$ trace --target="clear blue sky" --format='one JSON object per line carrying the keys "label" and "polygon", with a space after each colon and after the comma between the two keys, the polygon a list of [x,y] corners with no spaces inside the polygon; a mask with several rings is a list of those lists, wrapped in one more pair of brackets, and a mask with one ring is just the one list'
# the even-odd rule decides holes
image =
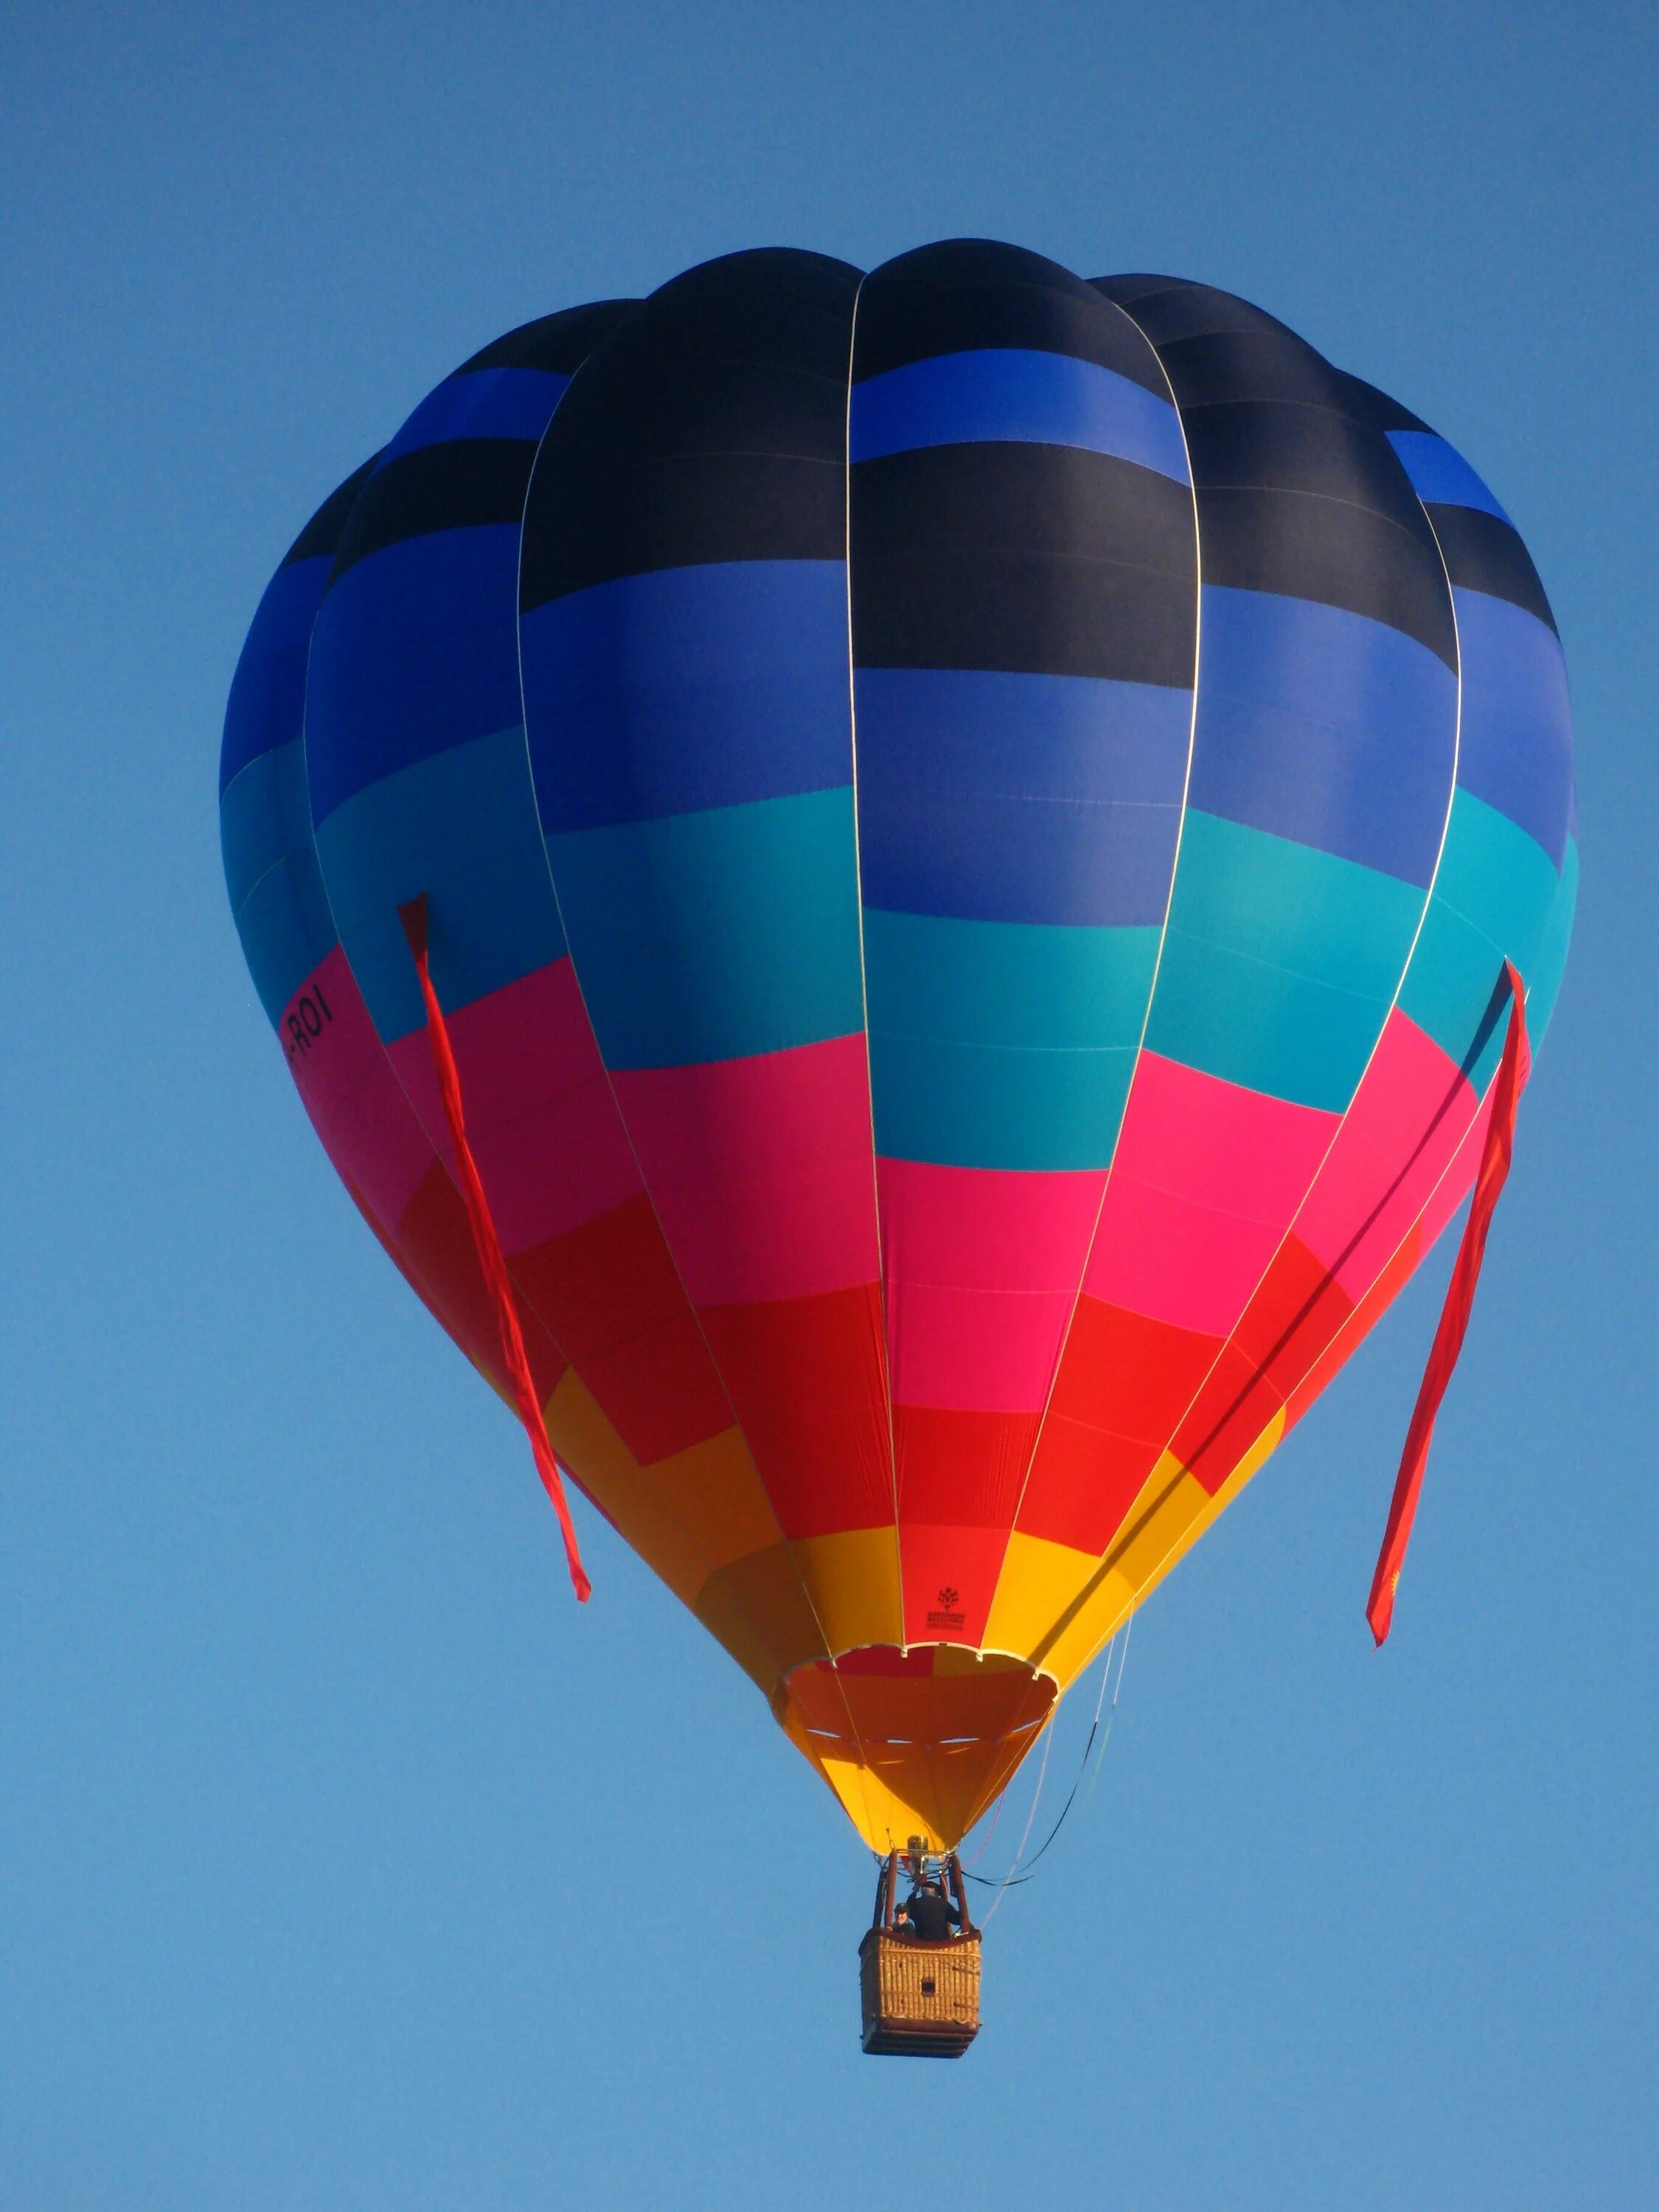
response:
{"label": "clear blue sky", "polygon": [[[0,51],[3,128],[3,1564],[0,1565],[0,2203],[22,2212],[798,2205],[1367,2209],[1650,2205],[1658,2167],[1655,1722],[1656,15],[1648,7],[950,3],[46,7],[18,0]],[[219,874],[214,808],[225,686],[267,571],[324,491],[491,335],[748,243],[815,246],[866,265],[939,235],[995,234],[1085,274],[1162,267],[1243,292],[1396,394],[1470,454],[1516,516],[1560,619],[1580,734],[1581,919],[1557,1021],[1524,1114],[1464,1364],[1443,1423],[1392,1643],[1376,1656],[1361,1616],[1446,1255],[1137,1624],[1116,1732],[1098,1790],[993,1929],[988,2027],[958,2068],[880,2065],[856,2046],[854,1956],[870,1863],[761,1700],[591,1516],[583,1522],[599,1595],[584,1614],[513,1423],[439,1335],[364,1231],[313,1140],[244,973]]]}

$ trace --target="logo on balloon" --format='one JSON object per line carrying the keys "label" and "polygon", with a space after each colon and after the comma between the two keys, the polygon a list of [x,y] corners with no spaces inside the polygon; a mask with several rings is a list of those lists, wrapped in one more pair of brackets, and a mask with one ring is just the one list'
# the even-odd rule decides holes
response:
{"label": "logo on balloon", "polygon": [[926,1622],[929,1628],[961,1629],[965,1624],[965,1614],[957,1609],[960,1594],[955,1587],[947,1584],[938,1590],[938,1609],[928,1611]]}

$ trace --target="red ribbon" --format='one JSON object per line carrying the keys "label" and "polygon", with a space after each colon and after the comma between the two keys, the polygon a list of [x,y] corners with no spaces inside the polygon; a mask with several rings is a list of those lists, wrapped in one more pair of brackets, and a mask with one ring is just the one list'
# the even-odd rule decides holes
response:
{"label": "red ribbon", "polygon": [[579,1601],[587,1601],[592,1586],[581,1564],[576,1535],[559,1470],[550,1445],[524,1345],[513,1287],[477,1168],[465,1133],[460,1083],[442,1012],[430,975],[428,955],[427,899],[425,893],[398,908],[422,986],[433,1059],[459,1171],[460,1186],[483,1276],[495,1310],[504,1363],[517,1409],[531,1444],[538,1472],[558,1517],[573,1585]]}
{"label": "red ribbon", "polygon": [[1513,964],[1506,961],[1504,971],[1511,996],[1509,1025],[1492,1097],[1491,1114],[1473,1200],[1407,1437],[1366,1611],[1376,1646],[1381,1646],[1389,1632],[1397,1585],[1413,1525],[1436,1419],[1464,1340],[1492,1213],[1509,1174],[1527,1042],[1523,985]]}

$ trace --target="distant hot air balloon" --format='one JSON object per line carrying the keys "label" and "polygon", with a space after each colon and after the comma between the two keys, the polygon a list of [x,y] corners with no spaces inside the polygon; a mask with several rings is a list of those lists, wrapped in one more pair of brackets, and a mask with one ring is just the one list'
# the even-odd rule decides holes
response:
{"label": "distant hot air balloon", "polygon": [[1567,684],[1550,607],[1519,535],[1473,469],[1426,425],[1241,299],[1164,276],[1082,279],[1010,246],[957,241],[908,253],[870,274],[799,251],[747,252],[694,268],[645,300],[580,307],[514,331],[443,381],[301,533],[261,601],[230,695],[222,774],[225,867],[246,958],[316,1132],[362,1213],[419,1296],[498,1389],[514,1395],[406,931],[421,919],[481,1189],[505,1257],[529,1382],[561,1467],[745,1670],[871,1845],[948,1850],[1004,1788],[1070,1681],[1272,1453],[1409,1277],[1475,1179],[1517,970],[1535,1045],[1562,975],[1576,885]]}

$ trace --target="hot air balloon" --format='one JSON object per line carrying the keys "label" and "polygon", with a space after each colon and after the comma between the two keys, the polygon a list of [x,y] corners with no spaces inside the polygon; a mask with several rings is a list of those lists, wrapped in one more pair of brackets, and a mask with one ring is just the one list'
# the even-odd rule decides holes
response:
{"label": "hot air balloon", "polygon": [[581,1491],[733,1657],[874,1850],[948,1853],[1006,1786],[1066,1689],[1305,1413],[1460,1208],[1489,1146],[1513,985],[1534,1048],[1547,1028],[1568,946],[1577,874],[1567,684],[1551,607],[1516,530],[1474,470],[1422,421],[1238,297],[1163,276],[1085,280],[1012,246],[957,240],[860,271],[804,251],[743,252],[689,270],[646,299],[582,307],[517,329],[448,376],[301,532],[261,601],[230,692],[221,777],[225,872],[247,963],[316,1133],[365,1218],[417,1294]]}

